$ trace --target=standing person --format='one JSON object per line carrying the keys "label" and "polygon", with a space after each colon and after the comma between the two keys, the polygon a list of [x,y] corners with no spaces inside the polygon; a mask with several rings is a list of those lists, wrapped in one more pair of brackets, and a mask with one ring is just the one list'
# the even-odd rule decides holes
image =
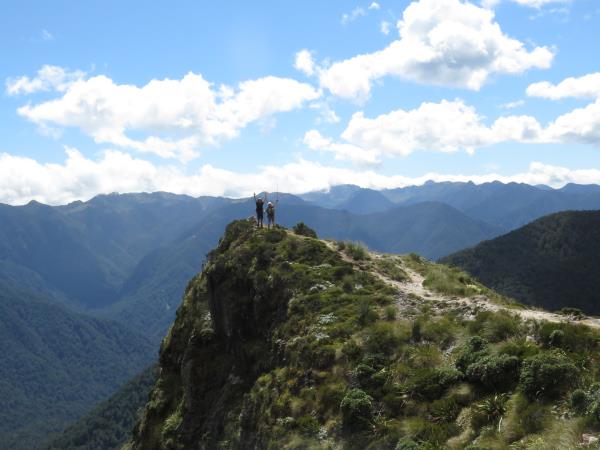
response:
{"label": "standing person", "polygon": [[266,195],[265,193],[265,199],[256,196],[255,192],[254,194],[254,198],[256,206],[257,226],[261,228],[263,227],[264,201],[265,203]]}
{"label": "standing person", "polygon": [[271,226],[275,227],[275,207],[273,203],[272,202],[268,202],[267,208],[268,228],[271,228]]}

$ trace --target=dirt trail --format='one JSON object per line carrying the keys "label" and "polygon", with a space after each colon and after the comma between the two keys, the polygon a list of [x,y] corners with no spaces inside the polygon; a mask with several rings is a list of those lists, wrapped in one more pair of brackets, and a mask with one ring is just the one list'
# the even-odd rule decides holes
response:
{"label": "dirt trail", "polygon": [[[529,320],[572,323],[586,325],[592,328],[600,329],[600,318],[586,317],[577,321],[570,317],[541,310],[512,308],[493,302],[483,294],[464,298],[446,295],[432,291],[423,285],[424,277],[402,263],[402,269],[408,274],[408,280],[402,281],[395,281],[375,269],[369,270],[373,275],[396,288],[400,293],[398,307],[402,308],[415,303],[414,296],[443,305],[453,305],[465,307],[469,309],[495,311],[504,310],[519,316],[524,320]],[[357,263],[342,251],[338,251],[334,243],[328,242],[327,244],[332,250],[337,251],[344,260],[356,265]],[[380,259],[384,256],[370,251],[371,259]]]}

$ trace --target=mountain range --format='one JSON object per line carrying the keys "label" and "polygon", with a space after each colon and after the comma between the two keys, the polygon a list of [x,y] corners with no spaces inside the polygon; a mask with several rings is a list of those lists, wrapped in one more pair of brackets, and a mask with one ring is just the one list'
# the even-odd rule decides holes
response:
{"label": "mountain range", "polygon": [[[93,388],[72,410],[74,415],[62,417],[45,431],[59,430],[69,420],[81,415],[95,403],[111,394],[117,386],[152,362],[152,355],[171,324],[185,288],[191,278],[200,270],[206,255],[218,242],[226,225],[233,220],[254,215],[253,199],[199,198],[165,193],[101,195],[88,201],[59,206],[49,206],[34,202],[21,206],[0,205],[0,285],[7,286],[3,307],[7,309],[6,317],[11,317],[17,304],[32,304],[49,308],[49,317],[65,316],[71,324],[67,329],[85,329],[93,319],[96,328],[106,332],[101,339],[115,339],[114,348],[130,351],[140,356],[131,366],[122,365],[122,352],[104,353],[98,348],[88,348],[92,355],[99,351],[105,364],[117,361],[117,376]],[[437,259],[501,235],[545,214],[568,209],[600,209],[600,186],[568,185],[561,189],[515,184],[429,183],[422,186],[378,191],[347,185],[301,195],[277,194],[277,221],[288,228],[301,221],[314,228],[321,238],[361,242],[376,251],[394,253],[417,253],[432,259]],[[32,312],[21,316],[20,327],[6,326],[4,330],[8,359],[19,367],[38,359],[35,353],[23,351],[22,341],[28,339],[25,330],[38,328],[37,318],[47,313]],[[19,378],[7,377],[5,382],[6,402],[13,402],[13,386],[19,384]],[[53,386],[42,370],[32,383]],[[62,388],[77,396],[82,386],[65,384]],[[80,354],[84,346],[75,340],[69,353]],[[123,333],[131,333],[127,350],[121,347]],[[60,366],[71,362],[59,358],[56,367]],[[48,333],[60,334],[69,332],[57,330]]]}

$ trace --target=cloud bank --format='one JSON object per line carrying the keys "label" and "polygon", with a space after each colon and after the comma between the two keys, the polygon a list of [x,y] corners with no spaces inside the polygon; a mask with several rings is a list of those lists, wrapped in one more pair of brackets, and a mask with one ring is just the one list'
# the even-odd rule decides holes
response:
{"label": "cloud bank", "polygon": [[364,187],[379,189],[419,185],[429,180],[438,181],[472,181],[478,184],[498,180],[505,182],[520,182],[534,185],[543,184],[558,187],[570,182],[583,184],[600,183],[600,170],[594,169],[575,170],[533,162],[526,172],[505,176],[492,173],[481,175],[427,173],[419,177],[393,176],[382,175],[370,170],[355,170],[331,167],[302,159],[282,166],[267,165],[254,172],[240,173],[205,165],[194,173],[188,174],[175,167],[155,165],[147,161],[135,158],[129,154],[117,151],[107,151],[97,160],[88,159],[75,149],[66,148],[67,159],[63,164],[42,164],[32,159],[0,153],[0,202],[16,205],[26,203],[33,199],[48,204],[64,204],[77,200],[86,200],[96,195],[117,192],[147,192],[164,191],[195,196],[212,195],[239,197],[249,196],[255,191],[262,190],[271,191],[276,184],[282,192],[299,193],[322,189],[341,184],[354,184]]}

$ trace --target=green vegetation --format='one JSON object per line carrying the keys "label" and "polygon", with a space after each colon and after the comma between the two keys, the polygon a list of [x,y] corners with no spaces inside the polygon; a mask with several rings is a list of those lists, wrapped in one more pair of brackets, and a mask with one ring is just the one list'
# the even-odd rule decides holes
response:
{"label": "green vegetation", "polygon": [[[337,252],[321,241],[280,230],[256,230],[247,221],[232,222],[216,250],[211,253],[205,271],[190,283],[176,320],[161,348],[161,373],[134,434],[132,450],[187,449],[201,442],[206,448],[323,449],[519,449],[576,448],[584,432],[600,433],[600,334],[581,325],[524,322],[508,312],[481,311],[474,316],[457,311],[441,313],[425,301],[418,302],[408,318],[401,309],[396,315],[395,289],[364,269],[378,271],[375,258],[346,261],[346,243]],[[486,289],[468,278],[461,282],[459,272],[440,268],[415,256],[407,256],[402,263],[416,270],[448,274],[447,283]]]}
{"label": "green vegetation", "polygon": [[597,274],[600,263],[600,211],[569,211],[546,216],[503,236],[482,243],[474,247],[443,258],[442,262],[462,268],[488,286],[523,303],[538,306],[550,310],[562,310],[565,315],[581,317],[579,309],[591,314],[600,314],[600,304],[597,300],[600,289],[600,278]]}
{"label": "green vegetation", "polygon": [[303,222],[300,222],[293,227],[293,232],[298,235],[303,236],[314,238],[317,238],[317,233],[313,229],[309,227]]}
{"label": "green vegetation", "polygon": [[2,358],[0,371],[0,449],[29,450],[38,448],[50,433],[60,432],[64,427],[87,412],[95,405],[109,396],[144,367],[152,363],[155,351],[149,341],[116,323],[86,317],[51,304],[48,299],[37,294],[5,283],[0,283],[0,343]]}
{"label": "green vegetation", "polygon": [[127,441],[131,439],[131,431],[137,419],[140,410],[147,402],[149,391],[156,381],[157,373],[156,367],[150,367],[130,381],[111,397],[96,407],[89,413],[68,428],[58,437],[44,447],[47,450],[83,450],[116,449]]}

